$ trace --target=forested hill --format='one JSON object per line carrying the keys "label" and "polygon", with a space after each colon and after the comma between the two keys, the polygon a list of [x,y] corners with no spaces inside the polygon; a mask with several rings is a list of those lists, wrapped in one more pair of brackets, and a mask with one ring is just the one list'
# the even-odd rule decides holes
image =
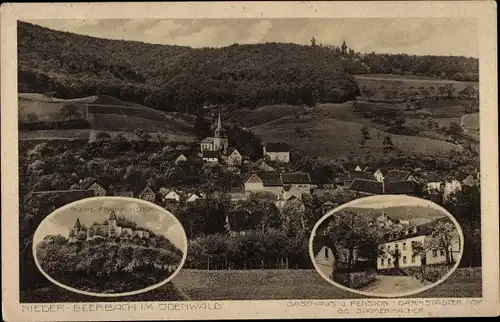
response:
{"label": "forested hill", "polygon": [[317,102],[339,102],[349,100],[359,94],[359,88],[352,76],[344,73],[344,61],[330,49],[316,46],[276,43],[249,45],[233,45],[228,47],[195,49],[187,47],[148,44],[139,42],[102,39],[52,30],[28,23],[18,22],[18,33],[19,91],[45,93],[62,98],[70,98],[104,94],[167,111],[193,112],[204,104],[222,104],[230,108],[251,107],[282,103],[297,105],[305,104],[312,105]]}

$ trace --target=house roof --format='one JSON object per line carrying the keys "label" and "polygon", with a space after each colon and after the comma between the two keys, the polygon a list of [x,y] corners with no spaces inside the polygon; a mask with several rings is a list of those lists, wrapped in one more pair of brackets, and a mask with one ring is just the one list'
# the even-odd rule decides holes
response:
{"label": "house roof", "polygon": [[106,189],[105,185],[98,181],[98,180],[95,180],[91,181],[84,186],[84,189],[89,189],[93,184],[97,184],[103,188]]}
{"label": "house roof", "polygon": [[212,137],[207,137],[200,142],[202,143],[212,143],[214,142],[214,138]]}
{"label": "house roof", "polygon": [[356,178],[352,182],[349,187],[350,190],[368,193],[377,194],[382,194],[383,191],[381,182],[375,181],[377,180],[371,180],[361,179]]}
{"label": "house roof", "polygon": [[205,158],[214,158],[218,159],[219,157],[219,153],[216,151],[206,151],[206,150],[202,152],[202,157]]}
{"label": "house roof", "polygon": [[283,184],[305,183],[311,183],[311,181],[309,173],[301,173],[297,172],[299,173],[282,173],[281,176],[281,180]]}
{"label": "house roof", "polygon": [[140,189],[140,188],[136,191],[140,194],[144,193],[146,189],[150,188],[149,189],[154,193],[154,191],[153,187],[149,184],[144,185],[146,186],[141,186],[144,188]]}
{"label": "house roof", "polygon": [[388,172],[384,179],[386,181],[402,181],[407,179],[411,174],[411,172],[410,171],[392,170]]}
{"label": "house roof", "polygon": [[441,219],[439,218],[435,220],[434,221],[416,226],[417,230],[415,233],[412,233],[400,235],[392,238],[386,238],[382,243],[394,242],[395,241],[408,239],[414,237],[425,235],[429,235],[432,231],[432,225],[437,221]]}
{"label": "house roof", "polygon": [[267,152],[289,152],[290,150],[290,149],[287,144],[286,144],[283,142],[270,142],[265,145],[266,151]]}
{"label": "house roof", "polygon": [[384,183],[385,189],[385,194],[410,194],[415,192],[416,187],[416,183],[412,181],[393,181],[389,182]]}
{"label": "house roof", "polygon": [[375,194],[410,194],[415,192],[416,183],[412,181],[394,181],[382,183],[375,180],[358,179],[354,179],[354,180],[349,187],[350,190],[368,193]]}
{"label": "house roof", "polygon": [[263,185],[266,186],[282,186],[283,184],[281,177],[278,173],[266,172],[264,173],[262,173],[258,174],[258,177],[263,181]]}
{"label": "house roof", "polygon": [[230,156],[235,150],[238,154],[240,154],[238,150],[236,148],[232,147],[230,147],[225,154],[226,156]]}
{"label": "house roof", "polygon": [[344,180],[352,180],[357,178],[362,179],[371,179],[373,178],[373,174],[370,172],[357,171],[353,172],[347,173],[345,177],[344,176]]}

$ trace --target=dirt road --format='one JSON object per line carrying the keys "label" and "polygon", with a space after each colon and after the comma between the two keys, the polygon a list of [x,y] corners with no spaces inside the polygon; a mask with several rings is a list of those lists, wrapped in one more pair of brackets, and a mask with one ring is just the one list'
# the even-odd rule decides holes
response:
{"label": "dirt road", "polygon": [[359,290],[376,293],[385,294],[399,293],[412,291],[423,287],[426,285],[419,280],[413,277],[407,276],[397,276],[377,275],[376,280],[368,285]]}

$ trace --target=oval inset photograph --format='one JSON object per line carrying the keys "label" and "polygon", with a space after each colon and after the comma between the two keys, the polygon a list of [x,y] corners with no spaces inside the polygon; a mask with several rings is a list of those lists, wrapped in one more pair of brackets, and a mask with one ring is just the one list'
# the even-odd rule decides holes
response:
{"label": "oval inset photograph", "polygon": [[415,197],[396,195],[382,195],[362,198],[349,202],[331,211],[318,221],[314,227],[310,238],[309,251],[314,267],[323,278],[335,286],[362,295],[382,297],[399,297],[415,294],[437,285],[450,276],[459,264],[463,250],[463,236],[461,228],[453,216],[440,206],[430,201]]}
{"label": "oval inset photograph", "polygon": [[187,240],[185,232],[179,221],[168,211],[147,201],[132,198],[118,197],[97,197],[86,199],[69,204],[56,210],[44,219],[38,227],[33,238],[33,251],[36,265],[45,277],[58,286],[78,293],[100,297],[134,295],[160,287],[170,281],[181,269],[187,254]]}

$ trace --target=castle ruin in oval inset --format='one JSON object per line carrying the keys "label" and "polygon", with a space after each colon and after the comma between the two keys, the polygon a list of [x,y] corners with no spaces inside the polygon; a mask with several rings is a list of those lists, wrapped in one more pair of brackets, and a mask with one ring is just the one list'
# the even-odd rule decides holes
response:
{"label": "castle ruin in oval inset", "polygon": [[442,282],[452,274],[458,266],[463,252],[463,233],[455,218],[440,206],[430,201],[410,196],[383,195],[357,199],[332,210],[317,222],[313,229],[309,244],[309,251],[314,267],[325,280],[338,287],[358,294],[381,297],[396,297],[412,295],[433,287]]}
{"label": "castle ruin in oval inset", "polygon": [[187,240],[185,232],[179,221],[168,211],[156,205],[139,199],[120,197],[96,197],[82,200],[69,204],[56,210],[44,219],[38,227],[33,238],[33,253],[37,267],[47,279],[59,286],[77,293],[101,297],[134,295],[154,289],[168,283],[181,269],[187,254]]}

